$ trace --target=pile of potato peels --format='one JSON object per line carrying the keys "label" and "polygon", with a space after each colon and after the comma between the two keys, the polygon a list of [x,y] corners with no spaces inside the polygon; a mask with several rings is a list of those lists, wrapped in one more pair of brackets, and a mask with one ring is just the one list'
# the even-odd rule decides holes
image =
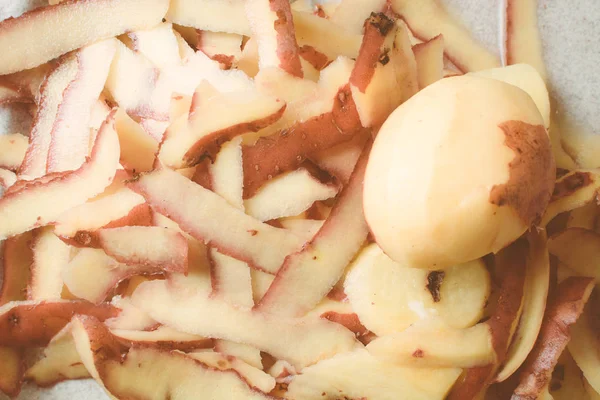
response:
{"label": "pile of potato peels", "polygon": [[[435,0],[345,0],[314,6],[305,1],[259,0],[50,0],[50,4],[0,22],[0,105],[30,111],[33,121],[30,132],[4,132],[0,139],[0,235],[2,254],[0,301],[0,391],[15,398],[26,381],[46,388],[64,380],[92,378],[113,398],[126,400],[166,399],[351,399],[355,400],[600,399],[600,293],[595,287],[600,275],[600,231],[598,198],[600,172],[575,163],[577,150],[561,148],[559,127],[551,111],[536,17],[536,0],[507,0],[505,62],[486,50]],[[381,243],[363,206],[365,173],[371,174],[373,140],[391,113],[422,90],[458,79],[494,80],[512,84],[536,109],[553,150],[544,164],[536,164],[547,179],[547,197],[518,238],[451,267],[428,268],[401,261]],[[500,201],[487,207],[510,213],[510,204]],[[428,246],[447,246],[432,237]],[[439,199],[440,207],[455,207]]]}

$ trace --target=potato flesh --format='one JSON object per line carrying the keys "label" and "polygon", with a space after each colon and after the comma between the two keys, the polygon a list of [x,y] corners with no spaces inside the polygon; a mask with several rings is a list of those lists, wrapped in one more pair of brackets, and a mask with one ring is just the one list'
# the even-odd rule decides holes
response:
{"label": "potato flesh", "polygon": [[[292,7],[295,20],[300,28],[298,35],[298,40],[308,46],[314,45],[327,53],[326,57],[333,59],[337,54],[342,53],[351,55],[358,51],[355,44],[360,42],[360,36],[362,33],[362,21],[365,18],[359,16],[363,14],[367,8],[374,8],[370,11],[382,11],[378,8],[383,4],[380,0],[366,2],[357,5],[362,6],[358,13],[353,6],[353,0],[351,1],[343,1],[342,5],[346,7],[345,11],[340,5],[339,12],[330,12],[328,8],[327,14],[330,16],[330,21],[323,19],[323,14],[320,10],[318,16],[310,14],[313,11],[308,9],[300,11],[300,7]],[[190,76],[197,78],[197,74],[191,71],[196,67],[198,71],[210,64],[204,64],[205,60],[200,55],[194,56],[190,56],[189,49],[181,43],[178,33],[172,31],[169,23],[162,23],[155,28],[149,31],[141,31],[136,29],[128,35],[133,43],[138,46],[135,51],[141,53],[160,69],[169,70],[164,75],[164,79],[161,83],[161,89],[160,96],[164,95],[175,87],[181,89],[191,95],[190,88],[195,87],[193,83],[186,82],[187,77]],[[223,267],[224,275],[218,275],[215,271],[214,275],[220,283],[221,294],[227,293],[228,301],[248,308],[252,307],[255,299],[258,302],[263,296],[272,282],[273,276],[260,271],[254,270],[250,271],[246,263],[235,259],[228,256],[220,255],[226,262],[222,265],[228,265],[229,262],[237,264],[234,268]],[[162,133],[168,125],[168,121],[162,121],[145,117],[150,117],[150,115],[141,118],[139,113],[136,117],[139,121],[130,121],[138,125],[136,129],[142,129],[137,131],[132,136],[128,131],[123,135],[119,134],[119,140],[123,146],[129,139],[130,149],[125,151],[121,148],[121,162],[124,167],[130,171],[148,171],[153,169],[154,155],[155,151],[153,150],[158,144],[156,140],[162,138]],[[214,187],[215,192],[226,199],[230,204],[239,208],[243,208],[243,202],[241,192],[243,173],[239,167],[239,162],[240,158],[238,152],[232,151],[232,157],[221,163],[221,167],[216,163],[213,165],[211,173],[213,177],[221,174],[217,181],[223,182],[220,188]],[[420,32],[428,34],[430,27],[425,27],[421,24],[429,17],[435,21],[442,21],[446,24],[450,25],[449,31],[451,45],[448,56],[456,55],[455,59],[460,61],[465,54],[477,54],[477,59],[473,57],[473,65],[482,65],[487,62],[486,57],[483,52],[479,52],[478,48],[467,41],[468,46],[464,46],[464,49],[457,49],[456,43],[461,42],[462,34],[445,14],[436,9],[432,14],[424,13],[425,18],[411,14],[411,7],[398,0],[394,4],[397,8],[395,11],[403,10],[408,15],[417,19],[417,30],[421,28]],[[198,16],[193,14],[200,10],[204,12],[209,11],[204,17],[206,22],[201,22],[197,24],[216,22],[214,21],[209,21],[210,12],[212,6],[216,10],[221,9],[218,7],[228,7],[227,4],[211,4],[211,1],[194,2],[178,1],[174,1],[170,3],[174,15],[179,14],[181,18],[189,18],[196,25]],[[336,396],[340,392],[346,393],[353,396],[376,396],[387,396],[389,392],[384,393],[378,392],[371,392],[371,388],[361,387],[360,379],[364,379],[364,365],[360,371],[351,370],[348,374],[349,378],[356,376],[355,380],[348,379],[340,383],[330,394]],[[325,163],[323,168],[329,171],[329,167],[342,182],[346,182],[349,179],[352,168],[356,162],[356,149],[343,149],[341,158],[343,162],[338,162],[334,159],[331,164]],[[307,242],[313,238],[315,232],[321,228],[320,222],[303,219],[289,219],[281,222],[285,229],[292,231],[296,230],[296,235],[301,238],[299,243]],[[221,340],[220,351],[226,354],[237,355],[242,358],[246,355],[250,359],[249,363],[254,364],[258,367],[262,365],[259,354],[257,349],[246,345],[242,345],[238,343]],[[427,393],[424,398],[436,398],[439,394],[424,388],[425,379],[414,373],[410,374],[412,378],[410,383],[422,386],[414,394],[412,386],[407,384],[400,388],[398,386],[398,394],[401,388],[404,396],[410,396],[406,398],[418,398],[422,389]],[[239,12],[239,8],[243,8],[243,2],[232,1],[230,10],[232,13],[222,29],[228,32],[232,30],[240,29],[243,31],[246,22],[241,22],[235,18],[235,12]],[[463,354],[458,354],[457,358],[448,357],[445,362],[451,367],[461,366],[470,367],[474,364],[468,364],[477,358],[478,362],[483,363],[485,358],[485,354],[479,354],[479,358],[471,354]],[[226,75],[209,68],[210,72],[204,71],[211,79],[214,79],[213,83],[218,82],[224,86],[231,85],[236,91],[241,87],[245,87],[243,83],[232,83],[235,79],[229,80],[230,77],[220,79]],[[213,383],[218,385],[222,383],[231,387],[238,388],[239,383],[239,377],[225,377],[221,375],[215,374],[210,377],[212,381],[208,387],[202,390],[210,391]],[[315,386],[322,386],[327,389],[322,393],[317,393],[317,389],[314,390],[314,396],[321,395],[331,389],[331,382],[321,376],[316,376],[311,369],[313,367],[309,367],[303,370],[317,382]],[[215,368],[219,369],[218,361],[226,361],[225,356],[215,353],[205,353],[204,355],[196,357],[196,359],[203,359],[206,364]],[[239,391],[235,390],[233,393],[225,393],[215,392],[215,395],[220,396],[234,397],[239,395],[243,398],[255,396],[258,398],[265,398],[262,393],[255,392],[249,393],[242,384]],[[353,34],[344,35],[340,35],[341,30],[333,26],[331,22],[338,23],[345,20],[349,21],[349,27]],[[80,373],[82,376],[88,374],[87,369],[81,365],[77,365],[72,373],[65,370],[65,376],[77,377]],[[311,79],[317,81],[319,72],[314,69],[307,73],[308,69],[306,64],[306,60],[302,59],[306,80]],[[269,211],[260,218],[263,221],[274,219],[269,217],[286,217],[290,216],[285,213]],[[154,354],[150,359],[160,360],[166,365],[174,364],[173,357]],[[259,384],[254,385],[264,392],[268,392],[271,388],[272,380],[262,379]],[[287,87],[281,82],[289,83],[282,79],[275,77],[276,85],[281,83],[279,90],[282,97],[292,90]],[[32,298],[48,296],[53,298],[57,298],[56,289],[58,283],[55,282],[55,287],[50,290],[48,294],[34,294]],[[448,313],[448,320],[454,320],[452,312],[454,312],[456,318],[461,318],[463,311],[453,310],[448,309],[443,311]],[[154,329],[151,325],[152,319],[148,317],[148,320],[139,324],[135,329]],[[160,386],[149,386],[152,388],[158,388],[158,395],[164,394],[169,395],[169,389],[159,385]],[[271,74],[265,79],[266,74],[261,74],[267,69],[263,68],[259,73],[257,81],[261,80],[268,83],[268,79],[272,78]],[[41,377],[41,383],[45,378],[48,382],[59,378],[55,374],[56,370],[52,371],[51,369],[49,377]],[[590,218],[587,214],[579,217],[578,223],[586,223],[586,227],[590,227],[588,219]],[[127,388],[128,383],[124,382],[125,391],[130,390],[136,395],[140,395],[139,388],[133,387]],[[147,149],[140,158],[136,152],[136,147],[140,144]],[[151,331],[148,340],[158,343],[164,343],[160,340],[159,335],[153,335]],[[292,397],[299,389],[299,384],[293,384],[290,392]],[[134,291],[137,285],[132,282],[127,290],[129,296]],[[213,295],[219,296],[219,290],[214,290],[220,286],[213,282]],[[98,211],[105,213],[110,204],[108,201]],[[135,351],[131,355],[132,363],[138,360],[139,355]],[[168,375],[166,381],[178,380],[175,374]],[[260,289],[255,289],[253,294],[249,289],[255,284],[263,287]],[[442,293],[442,298],[448,298],[453,295],[453,291],[448,293]],[[128,364],[126,373],[133,371],[134,364]],[[156,48],[146,46],[153,41],[158,41]],[[367,362],[367,369],[371,368],[371,372],[378,368]],[[187,4],[188,10],[194,11],[186,14],[181,11]],[[424,10],[430,13],[433,9],[426,3]],[[12,177],[7,175],[7,186],[13,183]],[[191,370],[191,364],[185,364],[187,365],[180,368],[186,370]],[[121,382],[123,377],[117,371],[117,382]],[[84,157],[82,151],[77,151],[76,158]],[[195,338],[195,335],[181,334],[182,336],[177,338],[186,337]],[[178,46],[182,59],[173,50]],[[287,371],[285,366],[282,370],[284,374],[288,371],[293,371],[291,365]],[[181,115],[187,114],[184,106],[181,111],[177,111]],[[227,168],[225,165],[230,163],[235,164],[235,168]],[[300,224],[294,224],[294,221],[306,222],[305,227]],[[4,380],[0,379],[0,389],[4,389]],[[126,86],[124,78],[117,86]],[[368,120],[361,117],[364,125],[369,125]],[[411,335],[411,340],[416,338],[410,331],[403,331]],[[199,374],[195,383],[199,381],[205,382]],[[229,34],[225,33],[224,35],[236,35],[235,40],[242,37],[237,34]],[[185,61],[184,57],[191,57],[193,62]],[[92,142],[96,132],[92,131],[90,137]],[[75,234],[73,230],[77,224],[67,227]],[[311,211],[304,216],[315,215],[315,211]],[[239,151],[239,142],[232,146]],[[167,107],[158,108],[166,114]],[[433,365],[440,364],[439,359],[433,361]],[[575,200],[571,206],[570,204],[564,207],[571,207],[578,203]],[[94,208],[88,208],[87,212],[94,212]],[[25,174],[22,177],[27,179],[32,177]],[[219,25],[221,18],[214,18]],[[183,383],[179,382],[182,386],[187,387],[186,381]],[[278,59],[273,59],[271,64],[277,63]],[[246,20],[246,16],[242,14],[241,20]],[[237,54],[235,47],[234,45],[231,50]],[[129,220],[122,223],[133,223],[133,220]],[[39,174],[44,175],[46,166],[44,164],[44,171]],[[99,126],[90,123],[92,127],[96,128]],[[56,243],[59,244],[62,242],[56,242],[57,238],[52,236]],[[403,376],[407,370],[397,375]],[[53,236],[50,228],[46,230]],[[117,391],[122,390],[124,387],[118,387]],[[351,306],[348,311],[344,308],[348,313],[352,311]],[[62,249],[69,247],[62,244]],[[296,378],[301,383],[303,378]],[[220,152],[219,157],[221,154],[226,155],[226,152]],[[331,196],[336,193],[332,192],[327,195]],[[148,278],[138,277],[142,280],[146,280]],[[249,23],[246,29],[250,32]],[[142,203],[137,205],[145,205],[142,198]],[[9,101],[15,101],[11,96]],[[95,227],[101,227],[97,222]],[[309,387],[307,393],[313,390]],[[148,97],[148,93],[141,96]],[[239,298],[234,295],[240,293]],[[294,119],[293,115],[287,118]],[[60,365],[54,368],[61,369]],[[298,97],[306,97],[306,92],[304,95]],[[131,109],[132,115],[136,113]],[[386,110],[382,115],[388,114]],[[489,282],[487,282],[485,287],[489,286]],[[419,338],[425,340],[426,336]],[[424,360],[426,365],[429,360]],[[346,36],[342,40],[340,36]],[[296,111],[294,115],[300,115]],[[16,169],[12,165],[10,169]],[[59,169],[65,167],[53,167]],[[138,201],[140,196],[136,194]],[[152,246],[152,242],[149,242],[149,246]],[[245,380],[251,380],[247,376]],[[233,181],[230,186],[229,180]],[[292,212],[288,211],[287,214],[292,214]],[[325,218],[323,216],[314,218]],[[289,97],[296,97],[296,94]],[[190,177],[191,173],[185,176]],[[327,212],[320,214],[327,215]],[[442,285],[442,292],[445,286]],[[194,390],[201,390],[196,387]],[[202,9],[202,5],[207,6]],[[384,383],[388,384],[388,382],[384,380]],[[307,386],[312,386],[312,382]],[[183,65],[178,64],[182,61]],[[207,115],[207,120],[210,116],[211,115]],[[316,185],[313,189],[317,190]],[[303,190],[305,193],[309,190]],[[312,311],[318,310],[318,306],[317,308]],[[218,47],[215,51],[219,51]],[[189,76],[185,76],[188,72]],[[16,92],[12,94],[20,94]],[[189,105],[191,98],[187,104]],[[328,152],[324,152],[326,156]],[[271,222],[276,224],[279,222]],[[460,349],[458,345],[456,349]],[[214,365],[210,364],[214,361]],[[449,382],[453,379],[449,378]],[[129,77],[134,77],[133,74]],[[86,203],[85,206],[91,203]],[[397,395],[393,398],[398,398]]]}
{"label": "potato flesh", "polygon": [[439,289],[439,298],[437,303],[427,289],[429,271],[411,268],[394,262],[385,255],[377,245],[372,244],[361,253],[350,268],[344,286],[350,303],[364,325],[379,336],[402,331],[414,323],[423,320],[439,318],[451,327],[464,328],[475,324],[481,316],[490,292],[490,277],[480,261],[454,267],[444,271],[445,275]]}

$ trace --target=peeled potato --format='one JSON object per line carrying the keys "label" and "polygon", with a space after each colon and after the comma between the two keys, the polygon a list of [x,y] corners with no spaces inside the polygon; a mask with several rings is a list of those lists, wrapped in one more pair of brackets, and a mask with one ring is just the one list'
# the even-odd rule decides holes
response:
{"label": "peeled potato", "polygon": [[366,219],[377,242],[392,259],[418,268],[441,269],[470,261],[500,250],[515,240],[539,220],[551,197],[555,176],[555,164],[543,119],[531,97],[521,89],[500,81],[472,76],[446,78],[427,87],[394,111],[383,125],[374,143],[366,173],[364,191],[364,208]]}
{"label": "peeled potato", "polygon": [[482,262],[478,260],[442,271],[429,271],[409,267],[395,262],[385,255],[377,245],[373,244],[362,252],[351,267],[346,279],[344,289],[352,307],[365,327],[378,335],[384,335],[402,331],[419,320],[439,318],[446,324],[455,328],[464,328],[474,325],[481,317],[490,292],[490,281],[489,274]]}

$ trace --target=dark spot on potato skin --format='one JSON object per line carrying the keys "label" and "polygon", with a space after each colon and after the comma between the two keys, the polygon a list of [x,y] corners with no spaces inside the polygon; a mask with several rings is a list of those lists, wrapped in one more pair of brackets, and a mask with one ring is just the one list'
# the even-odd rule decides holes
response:
{"label": "dark spot on potato skin", "polygon": [[554,201],[561,198],[568,196],[572,194],[578,190],[583,188],[593,183],[593,180],[590,173],[577,171],[570,175],[566,176],[555,184],[554,190],[552,194],[551,201]]}
{"label": "dark spot on potato skin", "polygon": [[556,391],[561,389],[565,378],[565,370],[564,365],[563,365],[558,364],[553,370],[550,385],[549,384],[550,391]]}
{"label": "dark spot on potato skin", "polygon": [[445,271],[431,271],[427,276],[427,283],[426,288],[430,293],[433,299],[436,303],[441,301],[441,296],[440,289],[444,279],[445,275]]}
{"label": "dark spot on potato skin", "polygon": [[539,221],[551,198],[556,176],[555,163],[549,139],[545,129],[542,125],[532,125],[521,121],[511,120],[498,125],[505,135],[504,144],[514,152],[514,158],[509,164],[509,178],[506,183],[494,186],[490,192],[489,200],[492,204],[511,207],[526,226],[534,225]]}
{"label": "dark spot on potato skin", "polygon": [[386,36],[394,26],[394,21],[383,13],[378,13],[372,12],[369,19],[368,18],[368,23],[375,27],[379,31],[381,35]]}
{"label": "dark spot on potato skin", "polygon": [[424,357],[424,353],[423,350],[419,349],[418,349],[413,352],[412,356],[416,358],[422,358]]}

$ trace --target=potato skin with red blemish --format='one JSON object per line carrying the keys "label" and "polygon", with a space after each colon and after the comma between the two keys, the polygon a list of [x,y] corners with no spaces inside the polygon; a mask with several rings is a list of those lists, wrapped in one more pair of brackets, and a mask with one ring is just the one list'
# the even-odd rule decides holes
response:
{"label": "potato skin with red blemish", "polygon": [[367,169],[364,193],[365,215],[376,242],[394,260],[414,267],[437,270],[464,263],[498,251],[510,244],[538,222],[552,195],[555,177],[555,165],[543,118],[529,95],[517,87],[487,78],[460,76],[441,80],[427,87],[395,110],[383,125],[375,141]]}

